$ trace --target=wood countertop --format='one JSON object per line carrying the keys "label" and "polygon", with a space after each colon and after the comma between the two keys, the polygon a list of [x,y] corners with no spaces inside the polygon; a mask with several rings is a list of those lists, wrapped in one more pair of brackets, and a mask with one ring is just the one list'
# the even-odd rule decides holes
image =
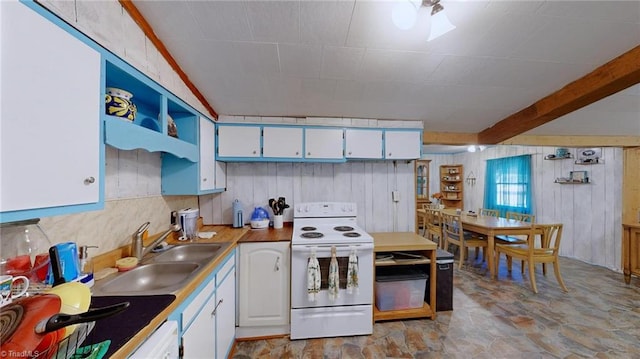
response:
{"label": "wood countertop", "polygon": [[[145,327],[141,330],[130,340],[116,351],[111,358],[124,358],[128,356],[152,334],[166,319],[172,313],[179,307],[182,303],[221,263],[235,248],[237,243],[249,230],[248,226],[241,228],[232,228],[231,226],[217,225],[215,226],[202,226],[199,230],[203,232],[210,231],[218,232],[210,239],[199,239],[193,243],[210,243],[231,242],[231,245],[226,248],[215,260],[211,262],[201,271],[197,275],[193,280],[180,290],[174,294],[177,298],[172,303],[161,312]],[[99,263],[103,263],[102,268],[115,265],[115,260],[121,257],[129,255],[129,248],[126,246],[98,256],[93,260]],[[174,239],[173,239],[167,240],[171,244],[184,244]],[[150,239],[158,236],[150,236]],[[109,265],[106,263],[113,263]]]}
{"label": "wood countertop", "polygon": [[403,251],[428,250],[436,250],[438,245],[434,242],[412,232],[375,232],[373,233],[368,233],[374,238],[374,252]]}
{"label": "wood countertop", "polygon": [[[113,354],[112,358],[123,358],[128,356],[152,334],[166,319],[221,263],[235,248],[237,243],[277,241],[290,241],[293,229],[292,223],[285,223],[284,228],[275,230],[274,228],[254,230],[247,225],[241,228],[233,228],[228,225],[204,225],[200,226],[199,232],[217,232],[211,239],[199,239],[193,242],[182,242],[177,240],[177,234],[166,241],[170,244],[205,243],[232,243],[215,260],[211,262],[189,283],[179,291],[175,293],[176,300],[161,312],[145,327],[141,330],[130,340]],[[130,255],[130,246],[124,246],[113,251],[94,257],[94,269],[97,270],[102,268],[114,266],[117,259]],[[150,243],[158,234],[148,237],[146,243]]]}
{"label": "wood countertop", "polygon": [[291,241],[293,230],[293,224],[290,222],[286,222],[282,229],[275,229],[271,228],[265,229],[248,229],[247,233],[238,241],[239,243],[256,242],[270,242],[287,241]]}

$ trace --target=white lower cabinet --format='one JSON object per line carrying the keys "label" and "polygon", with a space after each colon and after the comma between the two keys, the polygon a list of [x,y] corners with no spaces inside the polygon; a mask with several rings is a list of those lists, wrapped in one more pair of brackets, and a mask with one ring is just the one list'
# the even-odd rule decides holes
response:
{"label": "white lower cabinet", "polygon": [[182,338],[183,354],[183,358],[215,358],[216,352],[216,341],[214,340],[216,325],[215,317],[213,313],[216,305],[216,297],[214,293],[206,302],[201,311],[195,318],[191,324],[184,332]]}
{"label": "white lower cabinet", "polygon": [[199,358],[223,359],[227,357],[233,345],[235,338],[235,285],[236,281],[235,252],[234,250],[214,273],[208,277],[200,287],[186,300],[180,306],[168,319],[180,322],[180,337],[182,358]]}
{"label": "white lower cabinet", "polygon": [[289,293],[290,283],[290,242],[271,242],[241,243],[239,249],[239,326],[236,333],[238,337],[250,337],[283,334],[289,333],[290,297]]}

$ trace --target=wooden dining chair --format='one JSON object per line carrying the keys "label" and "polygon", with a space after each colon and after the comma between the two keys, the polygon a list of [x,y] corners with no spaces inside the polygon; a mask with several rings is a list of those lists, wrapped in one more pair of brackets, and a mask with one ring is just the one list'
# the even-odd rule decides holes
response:
{"label": "wooden dining chair", "polygon": [[[527,244],[527,236],[512,236],[500,235],[495,237],[495,244]],[[506,218],[509,219],[532,223],[535,223],[536,216],[535,215],[516,212],[510,211],[506,211]],[[525,267],[525,263],[523,260],[521,263],[521,273],[524,273]],[[546,274],[546,265],[545,263],[542,264],[544,276]]]}
{"label": "wooden dining chair", "polygon": [[[533,224],[530,233],[525,244],[496,244],[495,248],[496,254],[495,269],[497,274],[499,266],[500,256],[503,252],[507,257],[507,264],[509,272],[511,272],[512,258],[516,258],[528,263],[528,267],[531,286],[534,292],[538,293],[535,276],[535,263],[553,263],[555,276],[562,289],[566,292],[568,291],[562,278],[560,272],[558,258],[563,225],[561,224]],[[536,245],[535,235],[537,228],[542,230],[540,247]]]}
{"label": "wooden dining chair", "polygon": [[485,239],[481,239],[476,237],[465,237],[462,223],[460,219],[460,215],[449,214],[444,212],[440,212],[441,218],[442,232],[444,239],[445,249],[448,249],[449,245],[452,244],[459,247],[459,267],[461,269],[466,255],[468,258],[468,248],[473,247],[477,248],[482,247],[484,252],[485,252],[489,242]]}
{"label": "wooden dining chair", "polygon": [[425,210],[426,214],[424,218],[425,225],[423,233],[423,237],[424,237],[438,244],[439,247],[444,248],[444,243],[441,225],[441,212],[439,209],[427,208]]}
{"label": "wooden dining chair", "polygon": [[485,209],[487,208],[481,208],[477,211],[480,216],[484,216],[499,217],[499,210]]}

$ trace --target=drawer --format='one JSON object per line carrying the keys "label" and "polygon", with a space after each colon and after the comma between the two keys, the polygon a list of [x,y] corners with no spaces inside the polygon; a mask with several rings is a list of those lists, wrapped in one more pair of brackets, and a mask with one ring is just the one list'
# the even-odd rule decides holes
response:
{"label": "drawer", "polygon": [[235,267],[235,252],[232,252],[232,253],[229,258],[222,266],[219,270],[216,275],[216,281],[218,287],[226,277],[231,270]]}

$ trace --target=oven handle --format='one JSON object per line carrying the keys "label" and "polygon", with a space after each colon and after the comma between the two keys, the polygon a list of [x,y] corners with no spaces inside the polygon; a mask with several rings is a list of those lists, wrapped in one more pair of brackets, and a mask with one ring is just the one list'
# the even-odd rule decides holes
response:
{"label": "oven handle", "polygon": [[358,244],[350,244],[322,245],[292,245],[292,252],[309,252],[312,248],[316,248],[316,252],[330,252],[332,248],[336,248],[338,250],[342,250],[349,249],[353,248],[357,250],[369,250],[374,248],[374,243],[362,243]]}

